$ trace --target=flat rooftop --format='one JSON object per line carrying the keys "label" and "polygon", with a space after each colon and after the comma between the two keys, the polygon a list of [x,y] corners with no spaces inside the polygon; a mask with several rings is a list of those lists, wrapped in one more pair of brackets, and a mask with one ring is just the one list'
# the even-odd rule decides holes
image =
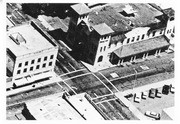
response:
{"label": "flat rooftop", "polygon": [[[14,27],[9,29],[9,31],[7,33],[7,48],[8,48],[13,52],[15,56],[21,56],[27,54],[33,53],[47,49],[52,48],[54,47],[52,43],[51,43],[43,36],[30,24],[22,24],[24,25]],[[11,38],[9,37],[10,35],[11,37]]]}
{"label": "flat rooftop", "polygon": [[32,101],[26,102],[26,105],[28,109],[31,114],[37,120],[83,120],[83,118],[63,99],[61,95],[51,95],[53,96],[48,96],[41,98],[36,99]]}
{"label": "flat rooftop", "polygon": [[165,36],[157,36],[159,37],[152,38],[147,40],[141,41],[134,43],[125,45],[114,51],[114,52],[117,56],[121,58],[137,54],[145,52],[151,50],[157,49],[163,47],[168,46],[169,44],[166,39]]}
{"label": "flat rooftop", "polygon": [[58,17],[54,17],[42,15],[39,15],[38,18],[41,22],[47,29],[48,27],[50,31],[58,29],[61,29],[65,32],[67,32],[68,28],[68,26],[63,23],[63,20]]}
{"label": "flat rooftop", "polygon": [[87,119],[85,120],[104,120],[104,119],[100,114],[89,102],[85,97],[85,93],[81,93],[83,94],[79,94],[74,96],[69,97],[69,99],[67,99],[81,114],[82,115]]}
{"label": "flat rooftop", "polygon": [[156,23],[160,21],[154,17],[159,16],[163,14],[163,13],[151,6],[152,5],[141,3],[128,3],[130,4],[122,3],[114,3],[116,4],[111,4],[104,7],[99,8],[92,10],[89,14],[89,21],[90,25],[97,25],[101,23],[106,23],[113,31],[118,32],[124,32],[134,29],[132,28],[147,26],[153,23]]}

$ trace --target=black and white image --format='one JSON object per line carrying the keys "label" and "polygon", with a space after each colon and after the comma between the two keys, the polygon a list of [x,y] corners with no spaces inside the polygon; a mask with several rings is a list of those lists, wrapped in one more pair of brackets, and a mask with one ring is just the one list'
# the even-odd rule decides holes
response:
{"label": "black and white image", "polygon": [[173,7],[159,3],[9,3],[6,3],[6,119],[9,120],[174,120],[174,97],[175,93],[174,66],[174,48],[175,26],[175,11]]}

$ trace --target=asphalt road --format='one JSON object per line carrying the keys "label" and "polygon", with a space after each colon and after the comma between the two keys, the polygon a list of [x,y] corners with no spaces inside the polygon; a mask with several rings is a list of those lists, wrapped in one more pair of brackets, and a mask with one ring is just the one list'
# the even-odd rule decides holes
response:
{"label": "asphalt road", "polygon": [[[166,78],[172,77],[174,75],[173,72],[166,72],[165,68],[168,68],[174,66],[174,62],[171,61],[171,58],[173,55],[169,57],[169,54],[167,58],[167,56],[161,58],[157,58],[152,60],[145,61],[141,63],[137,64],[127,67],[118,67],[112,68],[95,73],[91,73],[87,70],[84,68],[78,68],[75,70],[70,70],[66,74],[62,74],[58,75],[64,80],[47,86],[23,93],[17,94],[15,96],[11,96],[7,97],[7,104],[8,106],[12,105],[16,105],[18,103],[22,103],[28,100],[48,95],[57,93],[58,92],[63,92],[65,89],[71,95],[79,94],[80,93],[85,92],[89,94],[91,98],[93,98],[96,103],[101,102],[102,103],[97,104],[100,109],[105,113],[110,113],[112,114],[107,114],[110,119],[122,119],[124,118],[115,111],[115,108],[111,107],[117,102],[110,102],[106,103],[100,101],[102,101],[102,99],[97,99],[99,98],[108,95],[112,95],[113,93],[131,88],[134,86],[138,87],[138,86],[142,85],[143,81],[144,85],[148,83],[152,83],[153,78],[154,79],[158,79],[159,77],[159,80],[154,80],[157,81],[162,80]],[[150,70],[155,68],[158,69],[164,69],[162,72],[160,71],[162,73],[157,73],[156,75],[147,76],[142,78],[138,77],[137,76],[136,84],[131,82],[133,82],[135,78],[135,72],[133,68],[137,69],[138,74],[139,73],[143,72],[141,71],[143,70],[138,67],[143,64],[147,65],[150,69]],[[116,72],[119,76],[119,78],[115,79],[110,76],[111,72]],[[111,99],[111,97],[109,98],[105,98],[104,100]],[[123,79],[122,79],[125,75],[127,77]],[[164,74],[163,72],[164,70],[165,72]],[[141,82],[141,83],[137,83],[137,82]],[[112,104],[112,106],[111,105],[108,104]]]}

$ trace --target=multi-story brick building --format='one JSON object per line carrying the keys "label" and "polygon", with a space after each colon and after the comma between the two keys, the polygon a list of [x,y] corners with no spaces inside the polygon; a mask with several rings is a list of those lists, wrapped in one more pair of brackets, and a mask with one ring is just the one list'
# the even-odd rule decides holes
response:
{"label": "multi-story brick building", "polygon": [[42,78],[46,78],[51,76],[49,72],[53,71],[58,51],[58,47],[57,46],[48,35],[44,32],[33,22],[31,22],[31,23],[18,26],[8,29],[7,34],[7,70],[11,73],[13,78],[12,83],[15,82],[19,82],[17,81],[23,78],[26,78],[28,83],[34,76],[37,81],[39,77],[43,72],[43,76],[40,77]]}
{"label": "multi-story brick building", "polygon": [[[71,6],[71,19],[69,27],[68,35],[67,39],[71,42],[72,46],[76,46],[76,44],[83,44],[83,48],[80,53],[83,53],[83,61],[95,67],[99,67],[103,65],[122,64],[125,62],[132,62],[138,59],[142,59],[146,58],[150,55],[155,55],[155,56],[168,49],[169,43],[169,39],[165,36],[165,32],[167,25],[172,20],[166,18],[167,14],[153,6],[149,4],[139,4],[131,3],[133,4],[117,3],[112,4],[107,4],[101,7],[94,9],[90,9],[84,4],[76,4]],[[80,13],[79,10],[87,10]]]}

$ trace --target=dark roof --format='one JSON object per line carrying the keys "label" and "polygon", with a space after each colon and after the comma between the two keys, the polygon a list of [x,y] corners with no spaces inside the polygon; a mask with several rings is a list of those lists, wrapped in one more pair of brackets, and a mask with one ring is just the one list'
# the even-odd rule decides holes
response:
{"label": "dark roof", "polygon": [[170,45],[169,44],[166,39],[165,36],[160,36],[146,40],[130,44],[122,46],[122,47],[114,51],[114,52],[118,57],[122,58],[133,55],[141,53],[155,49],[157,49],[163,47]]}
{"label": "dark roof", "polygon": [[80,15],[82,15],[90,12],[91,11],[85,4],[81,3],[73,5],[70,7]]}
{"label": "dark roof", "polygon": [[175,11],[171,8],[166,8],[168,9],[164,9],[163,12],[169,17],[174,17]]}
{"label": "dark roof", "polygon": [[[141,27],[146,26],[152,23],[156,23],[157,21],[158,20],[154,17],[162,15],[162,12],[159,11],[148,4],[133,3],[129,4],[121,3],[114,3],[116,4],[111,4],[104,7],[99,8],[92,10],[89,14],[89,23],[92,25],[96,25],[102,23],[106,23],[113,31],[118,32],[125,32],[137,27]],[[123,10],[126,15],[126,13],[128,14],[132,12],[131,17],[125,16],[120,12],[123,12]],[[134,17],[133,15],[134,13]]]}
{"label": "dark roof", "polygon": [[111,28],[104,23],[99,24],[94,26],[92,26],[96,32],[97,32],[101,35],[104,35],[109,34],[114,32]]}

